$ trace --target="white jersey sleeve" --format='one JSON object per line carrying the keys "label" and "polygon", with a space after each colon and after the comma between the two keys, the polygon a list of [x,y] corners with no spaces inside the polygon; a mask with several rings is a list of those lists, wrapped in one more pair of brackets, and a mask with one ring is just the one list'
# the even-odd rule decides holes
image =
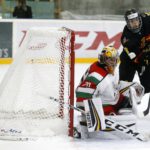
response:
{"label": "white jersey sleeve", "polygon": [[113,74],[115,75],[109,74],[107,75],[102,82],[100,82],[94,94],[95,97],[100,97],[102,101],[102,104],[108,104],[115,105],[118,101],[119,97],[119,93],[118,86],[119,77],[117,73]]}

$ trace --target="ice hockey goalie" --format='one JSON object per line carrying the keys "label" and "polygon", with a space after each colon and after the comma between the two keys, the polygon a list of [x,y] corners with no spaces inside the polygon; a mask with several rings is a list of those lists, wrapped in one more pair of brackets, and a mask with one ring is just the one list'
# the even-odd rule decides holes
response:
{"label": "ice hockey goalie", "polygon": [[[135,82],[131,82],[119,81],[118,70],[119,56],[117,50],[111,46],[107,46],[102,49],[100,54],[98,56],[98,60],[92,64],[90,66],[82,77],[80,83],[76,89],[76,103],[77,107],[88,112],[87,116],[82,114],[78,116],[78,123],[77,127],[75,131],[78,131],[77,137],[85,138],[89,138],[89,132],[93,132],[102,130],[106,130],[105,120],[105,116],[117,116],[124,116],[130,114],[139,115],[137,109],[137,105],[140,104],[142,98],[144,94],[144,88],[140,84]],[[133,124],[135,122],[131,119]]]}

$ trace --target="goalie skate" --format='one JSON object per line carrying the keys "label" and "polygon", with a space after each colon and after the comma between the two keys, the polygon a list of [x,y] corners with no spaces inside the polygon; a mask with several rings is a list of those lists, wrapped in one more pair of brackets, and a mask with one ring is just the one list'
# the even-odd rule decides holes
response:
{"label": "goalie skate", "polygon": [[73,129],[73,137],[79,139],[81,139],[81,134],[75,126]]}

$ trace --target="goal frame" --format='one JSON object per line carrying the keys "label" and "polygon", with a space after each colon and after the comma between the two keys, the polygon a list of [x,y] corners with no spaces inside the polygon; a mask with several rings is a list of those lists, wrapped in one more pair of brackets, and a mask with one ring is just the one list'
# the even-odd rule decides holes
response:
{"label": "goal frame", "polygon": [[[65,86],[63,79],[64,77],[62,77],[59,79],[60,85],[59,84],[59,89],[57,88],[59,90],[61,90],[61,85],[63,85],[62,89],[63,90],[58,92],[62,94],[59,95],[60,102],[61,101],[58,105],[59,105],[59,112],[57,112],[58,117],[63,119],[64,113],[64,109],[67,109],[67,114],[68,122],[69,123],[65,124],[69,126],[66,126],[68,130],[68,136],[72,136],[73,138],[73,134],[74,118],[74,110],[70,108],[66,108],[63,103],[66,100],[68,100],[67,104],[74,105],[74,81],[75,75],[74,77],[75,72],[74,68],[75,62],[75,53],[74,49],[75,39],[75,32],[72,30],[65,27],[61,27],[63,28],[58,28],[58,30],[61,29],[67,32],[68,39],[63,37],[61,37],[60,44],[62,44],[62,48],[59,50],[63,52],[59,53],[62,55],[60,61],[62,61],[62,65],[60,62],[60,73],[62,73],[62,76],[64,75],[63,72],[64,62],[66,62],[64,54],[65,54],[65,50],[67,50],[67,54],[69,54],[68,60],[67,58],[68,68],[69,69],[68,72],[69,73],[67,77],[67,78],[69,82],[66,84],[69,86]],[[28,34],[26,33],[24,37],[19,46],[20,48],[23,46],[24,42],[26,39]],[[64,87],[66,87],[68,88],[67,97],[65,100],[64,93]],[[67,45],[67,48],[65,44],[64,45],[66,39],[69,40],[69,41]],[[18,60],[13,63],[13,66],[20,62]],[[10,67],[8,71],[8,73],[14,70]],[[12,137],[8,138],[6,136],[6,139],[13,140],[13,138],[15,138],[15,136],[14,135],[12,139],[10,138]],[[36,61],[34,62],[35,61],[31,62],[27,62],[29,63],[36,63]],[[16,138],[16,139],[21,140],[21,138]],[[6,74],[6,78],[5,79],[7,78],[8,74]],[[2,84],[3,85],[5,82],[2,83]],[[1,138],[2,139],[5,135]],[[47,27],[50,28],[52,27]],[[3,87],[2,85],[1,87]],[[18,54],[17,55],[18,57]],[[60,114],[61,113],[63,114]]]}

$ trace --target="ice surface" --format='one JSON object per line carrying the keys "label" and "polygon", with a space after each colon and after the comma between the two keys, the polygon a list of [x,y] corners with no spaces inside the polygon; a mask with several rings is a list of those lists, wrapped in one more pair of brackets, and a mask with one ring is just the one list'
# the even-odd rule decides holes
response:
{"label": "ice surface", "polygon": [[[14,141],[0,140],[0,150],[136,150],[149,150],[150,148],[150,141],[146,142],[141,142],[134,139],[126,139],[123,134],[121,138],[118,138],[115,134],[110,136],[109,134],[105,133],[104,137],[103,139],[101,138],[94,137],[86,140],[80,140],[71,138],[67,136],[56,136],[49,138],[43,138],[31,141]],[[76,64],[75,69],[75,87],[78,84],[82,75],[85,71],[89,65],[90,64],[86,64],[82,65]],[[7,70],[8,66],[4,65],[0,65],[0,79],[2,79],[5,74]],[[150,125],[146,124],[150,122],[148,116],[148,118],[142,121],[146,128],[147,132],[150,132]],[[135,76],[135,80],[138,80],[137,76],[136,78]],[[77,115],[77,112],[74,114]],[[76,119],[75,122],[76,124]],[[100,133],[103,134],[104,134],[104,133]]]}

